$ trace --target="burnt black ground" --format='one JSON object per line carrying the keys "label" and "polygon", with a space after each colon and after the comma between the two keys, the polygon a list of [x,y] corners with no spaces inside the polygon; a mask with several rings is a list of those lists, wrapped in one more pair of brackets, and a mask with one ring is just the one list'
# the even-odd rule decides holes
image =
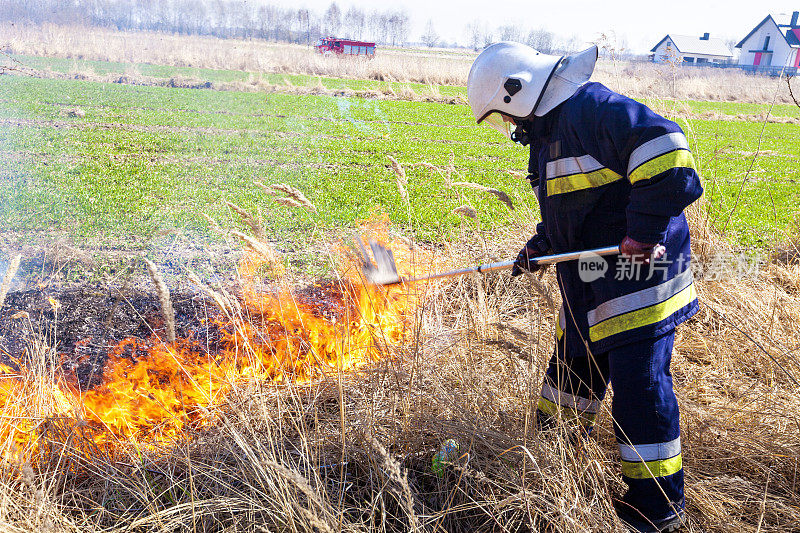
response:
{"label": "burnt black ground", "polygon": [[[48,363],[56,363],[67,373],[75,375],[82,386],[92,386],[97,382],[110,349],[126,338],[145,340],[156,334],[163,336],[163,321],[157,296],[130,290],[123,294],[107,287],[83,285],[60,289],[49,288],[28,290],[9,293],[0,314],[0,351],[2,361],[15,367],[17,362],[32,356],[34,344],[55,347],[55,353],[47,352]],[[208,326],[208,318],[216,314],[216,309],[200,296],[187,293],[173,293],[171,297],[176,317],[176,335],[181,338],[202,339],[206,345],[213,348],[217,335],[216,329]]]}
{"label": "burnt black ground", "polygon": [[[29,365],[29,359],[43,356],[48,364],[59,369],[64,377],[85,389],[99,383],[108,356],[124,339],[135,338],[139,351],[128,348],[119,354],[124,357],[137,358],[144,355],[144,347],[159,341],[153,338],[166,339],[164,321],[157,296],[137,287],[148,287],[144,279],[133,284],[134,288],[101,284],[80,284],[27,289],[9,293],[0,312],[0,361],[18,370],[18,363]],[[221,312],[202,293],[173,290],[171,296],[176,322],[176,338],[194,341],[195,349],[212,356],[220,350],[221,333],[214,320]],[[338,323],[346,317],[344,286],[336,280],[299,285],[292,291],[295,301],[315,314]],[[234,285],[228,288],[234,296],[239,292]],[[262,288],[268,292],[269,284]],[[257,315],[250,318],[257,322]]]}

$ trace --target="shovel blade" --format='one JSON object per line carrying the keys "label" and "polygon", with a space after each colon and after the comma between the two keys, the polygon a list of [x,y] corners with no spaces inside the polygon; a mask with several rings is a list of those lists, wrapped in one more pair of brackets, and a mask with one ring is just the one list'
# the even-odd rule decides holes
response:
{"label": "shovel blade", "polygon": [[361,239],[357,237],[357,241],[361,252],[362,271],[366,280],[370,283],[376,285],[390,285],[400,283],[401,280],[397,271],[395,260],[392,251],[374,240],[369,241],[370,248],[375,261],[374,265],[368,255]]}

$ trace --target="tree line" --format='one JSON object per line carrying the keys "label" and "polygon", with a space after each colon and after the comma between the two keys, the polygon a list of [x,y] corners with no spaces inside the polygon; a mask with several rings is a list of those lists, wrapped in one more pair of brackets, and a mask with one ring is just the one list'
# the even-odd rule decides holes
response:
{"label": "tree line", "polygon": [[[138,30],[232,38],[252,38],[312,45],[322,35],[373,41],[381,44],[404,45],[409,41],[410,19],[406,11],[395,9],[369,11],[353,6],[344,11],[334,1],[322,12],[301,8],[286,8],[264,2],[239,0],[0,0],[0,22],[96,26],[124,31]],[[465,27],[459,43],[443,43],[435,29],[433,21],[429,20],[421,36],[421,42],[428,46],[461,44],[478,50],[493,42],[507,40],[525,43],[545,53],[573,52],[583,44],[578,37],[563,39],[542,28],[529,30],[511,24],[491,29],[484,21],[476,20]]]}
{"label": "tree line", "polygon": [[139,30],[165,32],[190,35],[204,35],[225,38],[256,38],[277,41],[311,44],[321,36],[346,36],[356,39],[373,40],[382,44],[401,45],[408,41],[411,20],[404,10],[365,10],[352,6],[344,13],[334,1],[323,13],[303,8],[286,8],[266,3],[257,3],[241,0],[1,0],[0,5],[0,22],[38,24],[87,25],[123,30]]}

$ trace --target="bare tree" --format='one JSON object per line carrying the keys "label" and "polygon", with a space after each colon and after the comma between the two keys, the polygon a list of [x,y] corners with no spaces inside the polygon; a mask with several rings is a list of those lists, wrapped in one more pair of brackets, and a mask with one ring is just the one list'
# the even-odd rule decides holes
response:
{"label": "bare tree", "polygon": [[423,44],[428,47],[435,47],[439,40],[439,37],[433,25],[433,21],[429,19],[426,25],[425,30],[421,37]]}
{"label": "bare tree", "polygon": [[484,29],[486,30],[482,33],[483,47],[487,47],[493,43],[494,41],[494,36],[492,32],[488,31],[488,29]]}
{"label": "bare tree", "polygon": [[584,39],[580,36],[573,34],[570,38],[563,41],[562,51],[568,54],[574,53],[580,50],[580,49],[584,44]]}
{"label": "bare tree", "polygon": [[738,39],[732,37],[728,37],[724,39],[724,43],[727,48],[733,55],[730,61],[732,62],[737,59],[738,59],[738,55],[736,45],[738,43]]}
{"label": "bare tree", "polygon": [[293,37],[292,30],[296,18],[294,13],[290,10],[279,9],[277,12],[277,19],[275,29],[276,40],[280,41],[291,42]]}
{"label": "bare tree", "polygon": [[366,23],[366,16],[363,10],[355,7],[350,7],[344,16],[344,20],[343,23],[350,38],[362,39]]}
{"label": "bare tree", "polygon": [[323,18],[323,27],[326,34],[333,36],[339,33],[342,24],[341,17],[341,10],[335,2],[332,2],[326,11]]}
{"label": "bare tree", "polygon": [[392,46],[397,45],[403,46],[407,40],[408,36],[410,20],[408,14],[404,11],[396,11],[389,14],[388,18],[389,34]]}
{"label": "bare tree", "polygon": [[506,25],[498,28],[497,32],[499,36],[499,40],[504,41],[508,41],[523,42],[522,35],[522,30],[518,26],[514,25]]}
{"label": "bare tree", "polygon": [[368,21],[368,25],[372,38],[377,42],[385,43],[388,41],[389,31],[389,16],[385,13],[374,11],[369,16]]}
{"label": "bare tree", "polygon": [[261,5],[258,9],[256,17],[257,25],[259,32],[259,36],[264,39],[278,40],[277,31],[278,22],[280,15],[280,9],[271,5]]}
{"label": "bare tree", "polygon": [[469,38],[469,44],[473,50],[477,51],[483,42],[483,34],[484,32],[483,27],[480,21],[476,19],[472,23],[468,24],[466,28],[466,32]]}
{"label": "bare tree", "polygon": [[242,0],[233,0],[229,2],[229,29],[232,35],[236,37],[252,37],[253,22],[253,18],[250,7],[246,1]]}
{"label": "bare tree", "polygon": [[550,54],[553,50],[553,46],[554,38],[553,34],[542,28],[538,28],[529,32],[525,43],[543,53]]}
{"label": "bare tree", "polygon": [[213,28],[212,33],[217,36],[226,37],[226,28],[230,28],[230,23],[228,19],[228,3],[223,0],[215,0],[212,5],[212,15],[213,19],[212,28]]}
{"label": "bare tree", "polygon": [[300,32],[304,41],[307,45],[311,43],[311,13],[308,9],[302,8],[297,11],[297,18]]}
{"label": "bare tree", "polygon": [[0,0],[0,21],[33,24],[83,24],[127,30],[141,30],[171,32],[186,34],[212,35],[223,38],[257,38],[309,44],[323,32],[334,35],[345,29],[352,37],[361,39],[369,32],[376,41],[403,45],[408,40],[410,25],[409,15],[403,10],[373,11],[368,17],[362,8],[350,7],[344,17],[336,2],[332,2],[323,14],[307,9],[282,8],[266,0],[136,0]]}

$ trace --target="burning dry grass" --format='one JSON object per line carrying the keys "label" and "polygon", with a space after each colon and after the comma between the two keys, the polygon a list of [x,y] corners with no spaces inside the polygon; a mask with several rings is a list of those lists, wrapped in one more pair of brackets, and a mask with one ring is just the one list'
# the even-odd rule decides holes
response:
{"label": "burning dry grass", "polygon": [[[122,437],[112,446],[97,446],[90,416],[80,402],[55,393],[61,382],[50,364],[52,340],[32,336],[24,385],[5,409],[5,418],[36,437],[37,454],[24,456],[21,441],[6,442],[1,483],[0,523],[6,530],[144,530],[250,531],[260,525],[268,530],[321,531],[605,531],[617,529],[610,498],[622,489],[616,470],[616,453],[607,402],[592,439],[574,439],[567,427],[540,433],[532,425],[543,368],[550,354],[556,291],[552,272],[542,279],[512,280],[505,275],[460,278],[448,283],[411,288],[424,307],[411,307],[402,342],[385,343],[385,328],[372,329],[374,362],[355,371],[335,365],[312,381],[248,379],[229,382],[225,394],[203,409],[204,424],[187,424],[156,448]],[[778,261],[770,264],[755,277],[697,281],[703,310],[678,335],[673,368],[681,409],[691,531],[788,531],[797,529],[797,463],[800,452],[800,366],[796,356],[800,332],[800,265]],[[483,261],[510,255],[531,229],[510,228],[453,248],[449,254],[462,261]],[[706,265],[727,248],[704,229],[699,207],[693,214],[696,260]],[[431,458],[440,444],[451,437],[459,441],[459,456],[440,478],[431,471]],[[335,328],[320,332],[322,345],[345,346],[350,336]],[[233,299],[244,303],[227,311],[237,317],[253,301],[217,293],[224,309]],[[286,292],[281,298],[284,309],[303,304]],[[178,375],[185,370],[168,363],[174,355],[164,346],[165,365]],[[253,348],[241,341],[236,344],[245,359]],[[166,374],[153,371],[153,388]],[[191,408],[179,416],[198,419]]]}

